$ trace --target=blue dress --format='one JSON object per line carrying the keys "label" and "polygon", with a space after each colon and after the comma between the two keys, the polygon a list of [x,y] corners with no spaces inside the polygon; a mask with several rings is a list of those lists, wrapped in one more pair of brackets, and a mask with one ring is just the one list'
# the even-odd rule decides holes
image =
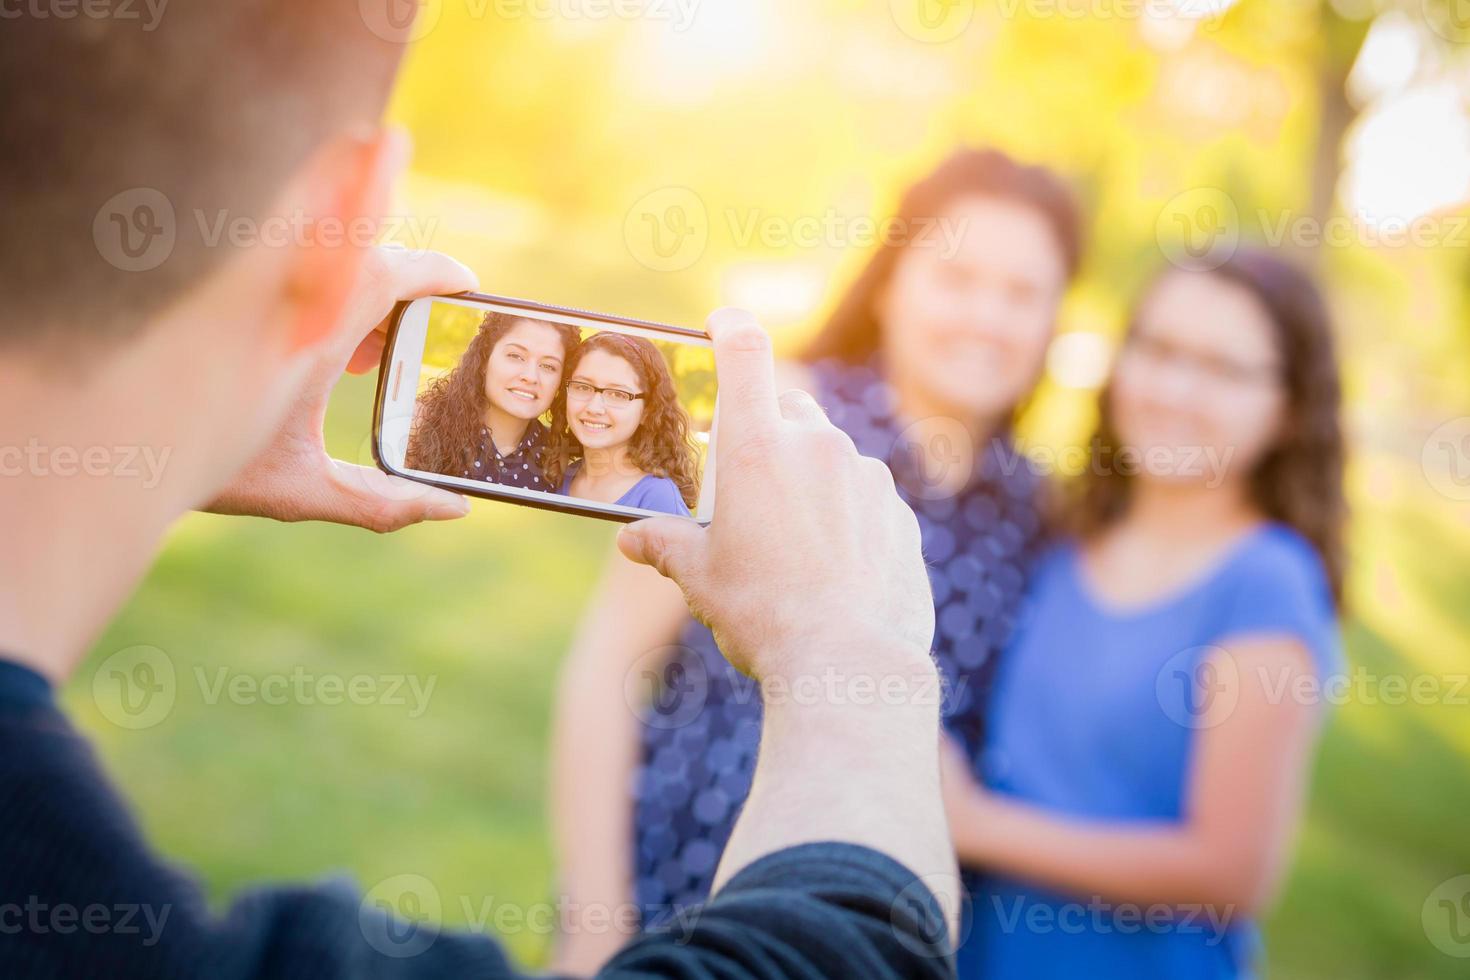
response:
{"label": "blue dress", "polygon": [[[681,496],[677,484],[669,478],[650,475],[645,475],[616,501],[616,505],[643,509],[681,516],[691,516],[691,512]],[[568,469],[563,479],[559,492],[568,496],[571,483],[580,464],[573,463]]]}
{"label": "blue dress", "polygon": [[[909,461],[898,451],[900,424],[893,414],[893,394],[874,366],[824,362],[813,367],[813,393],[834,424],[848,433],[861,453],[887,461],[920,523],[936,606],[935,655],[947,685],[943,710],[948,728],[977,754],[983,737],[983,707],[996,653],[1008,639],[1043,532],[1037,501],[1042,482],[1006,439],[996,440],[980,456],[968,482],[958,494],[937,499],[907,493]],[[763,713],[757,684],[732,669],[718,651],[709,630],[690,619],[663,674],[646,677],[653,695],[641,721],[641,763],[635,776],[634,887],[645,927],[656,925],[708,896],[715,868],[750,786]]]}
{"label": "blue dress", "polygon": [[[1059,546],[1038,565],[1023,618],[996,678],[990,715],[992,728],[977,773],[993,791],[1063,816],[1100,821],[1179,821],[1183,817],[1194,732],[1217,722],[1230,707],[1230,677],[1201,667],[1213,644],[1241,635],[1275,635],[1296,638],[1310,653],[1319,681],[1342,670],[1334,609],[1323,567],[1307,541],[1285,526],[1269,524],[1248,534],[1205,578],[1163,600],[1133,611],[1104,609],[1090,592],[1075,545]],[[1103,898],[1059,894],[1019,880],[993,876],[971,891],[973,928],[959,955],[960,978],[1235,978],[1255,976],[1260,947],[1257,928],[1246,919],[1214,923],[1203,909],[1180,908],[1152,928],[1139,928],[1141,906],[1109,904]]]}

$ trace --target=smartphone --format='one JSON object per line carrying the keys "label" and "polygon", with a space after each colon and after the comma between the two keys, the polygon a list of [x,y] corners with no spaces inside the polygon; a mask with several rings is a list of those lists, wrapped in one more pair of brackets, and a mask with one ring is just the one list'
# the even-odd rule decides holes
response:
{"label": "smartphone", "polygon": [[389,327],[375,402],[372,449],[378,466],[389,474],[483,498],[623,522],[658,515],[682,515],[707,524],[714,513],[714,452],[718,412],[713,346],[707,334],[692,329],[478,293],[426,297],[399,305]]}

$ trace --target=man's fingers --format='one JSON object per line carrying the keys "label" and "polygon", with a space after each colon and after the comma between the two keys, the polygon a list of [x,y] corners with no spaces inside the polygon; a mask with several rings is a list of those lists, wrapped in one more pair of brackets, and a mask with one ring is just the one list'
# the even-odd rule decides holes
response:
{"label": "man's fingers", "polygon": [[781,417],[791,422],[802,424],[828,424],[828,418],[825,412],[810,394],[800,389],[788,389],[780,395],[778,400]]}
{"label": "man's fingers", "polygon": [[773,431],[779,419],[774,380],[774,364],[770,339],[750,312],[728,307],[713,312],[707,322],[714,345],[721,417],[721,444],[737,443],[745,439],[761,437]]}
{"label": "man's fingers", "polygon": [[346,369],[348,373],[356,375],[365,373],[377,367],[381,362],[382,355],[386,345],[386,332],[376,329],[364,338],[352,355]]}
{"label": "man's fingers", "polygon": [[315,518],[365,527],[377,531],[390,531],[427,520],[450,520],[465,516],[469,511],[469,501],[462,495],[443,489],[393,476],[376,469],[333,460],[329,488],[321,505],[323,513]]}
{"label": "man's fingers", "polygon": [[651,566],[661,574],[682,585],[687,584],[689,577],[695,574],[703,560],[707,532],[695,522],[684,518],[651,518],[623,527],[617,537],[618,548],[630,561]]}
{"label": "man's fingers", "polygon": [[478,288],[478,278],[472,270],[444,253],[425,250],[410,250],[394,245],[377,246],[382,273],[386,278],[384,285],[387,289],[386,299],[389,306],[394,303],[436,294],[458,293]]}

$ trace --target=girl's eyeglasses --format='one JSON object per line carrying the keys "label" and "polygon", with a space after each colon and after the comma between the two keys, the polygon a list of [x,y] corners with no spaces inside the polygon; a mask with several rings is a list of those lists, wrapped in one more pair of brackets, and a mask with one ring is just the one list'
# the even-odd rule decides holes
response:
{"label": "girl's eyeglasses", "polygon": [[646,393],[635,393],[617,388],[600,387],[581,381],[572,381],[565,386],[569,399],[580,401],[589,401],[596,394],[602,394],[607,404],[615,406],[625,407],[633,402],[646,397]]}

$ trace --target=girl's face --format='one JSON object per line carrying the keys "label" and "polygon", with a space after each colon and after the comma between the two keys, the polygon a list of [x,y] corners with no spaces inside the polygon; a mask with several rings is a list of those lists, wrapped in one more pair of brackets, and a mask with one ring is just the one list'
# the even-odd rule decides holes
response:
{"label": "girl's face", "polygon": [[1067,279],[1064,256],[1046,219],[1032,207],[990,198],[969,197],[950,205],[936,227],[906,246],[878,303],[885,364],[901,387],[905,382],[956,412],[987,421],[1008,413],[1024,398],[1039,376]]}
{"label": "girl's face", "polygon": [[497,341],[487,361],[485,376],[485,394],[492,405],[514,418],[534,420],[549,410],[562,376],[565,353],[559,331],[546,323],[520,319]]}
{"label": "girl's face", "polygon": [[1163,279],[1145,299],[1117,364],[1111,388],[1110,407],[1119,443],[1138,455],[1131,463],[1139,478],[1214,485],[1250,473],[1279,436],[1287,398],[1280,378],[1281,364],[1270,314],[1246,288],[1205,273],[1175,272]]}
{"label": "girl's face", "polygon": [[582,356],[569,382],[567,397],[567,417],[572,434],[585,449],[609,449],[628,443],[637,431],[645,410],[644,399],[622,401],[615,395],[591,391],[583,386],[590,386],[635,394],[643,394],[643,387],[633,365],[620,356],[598,348]]}

